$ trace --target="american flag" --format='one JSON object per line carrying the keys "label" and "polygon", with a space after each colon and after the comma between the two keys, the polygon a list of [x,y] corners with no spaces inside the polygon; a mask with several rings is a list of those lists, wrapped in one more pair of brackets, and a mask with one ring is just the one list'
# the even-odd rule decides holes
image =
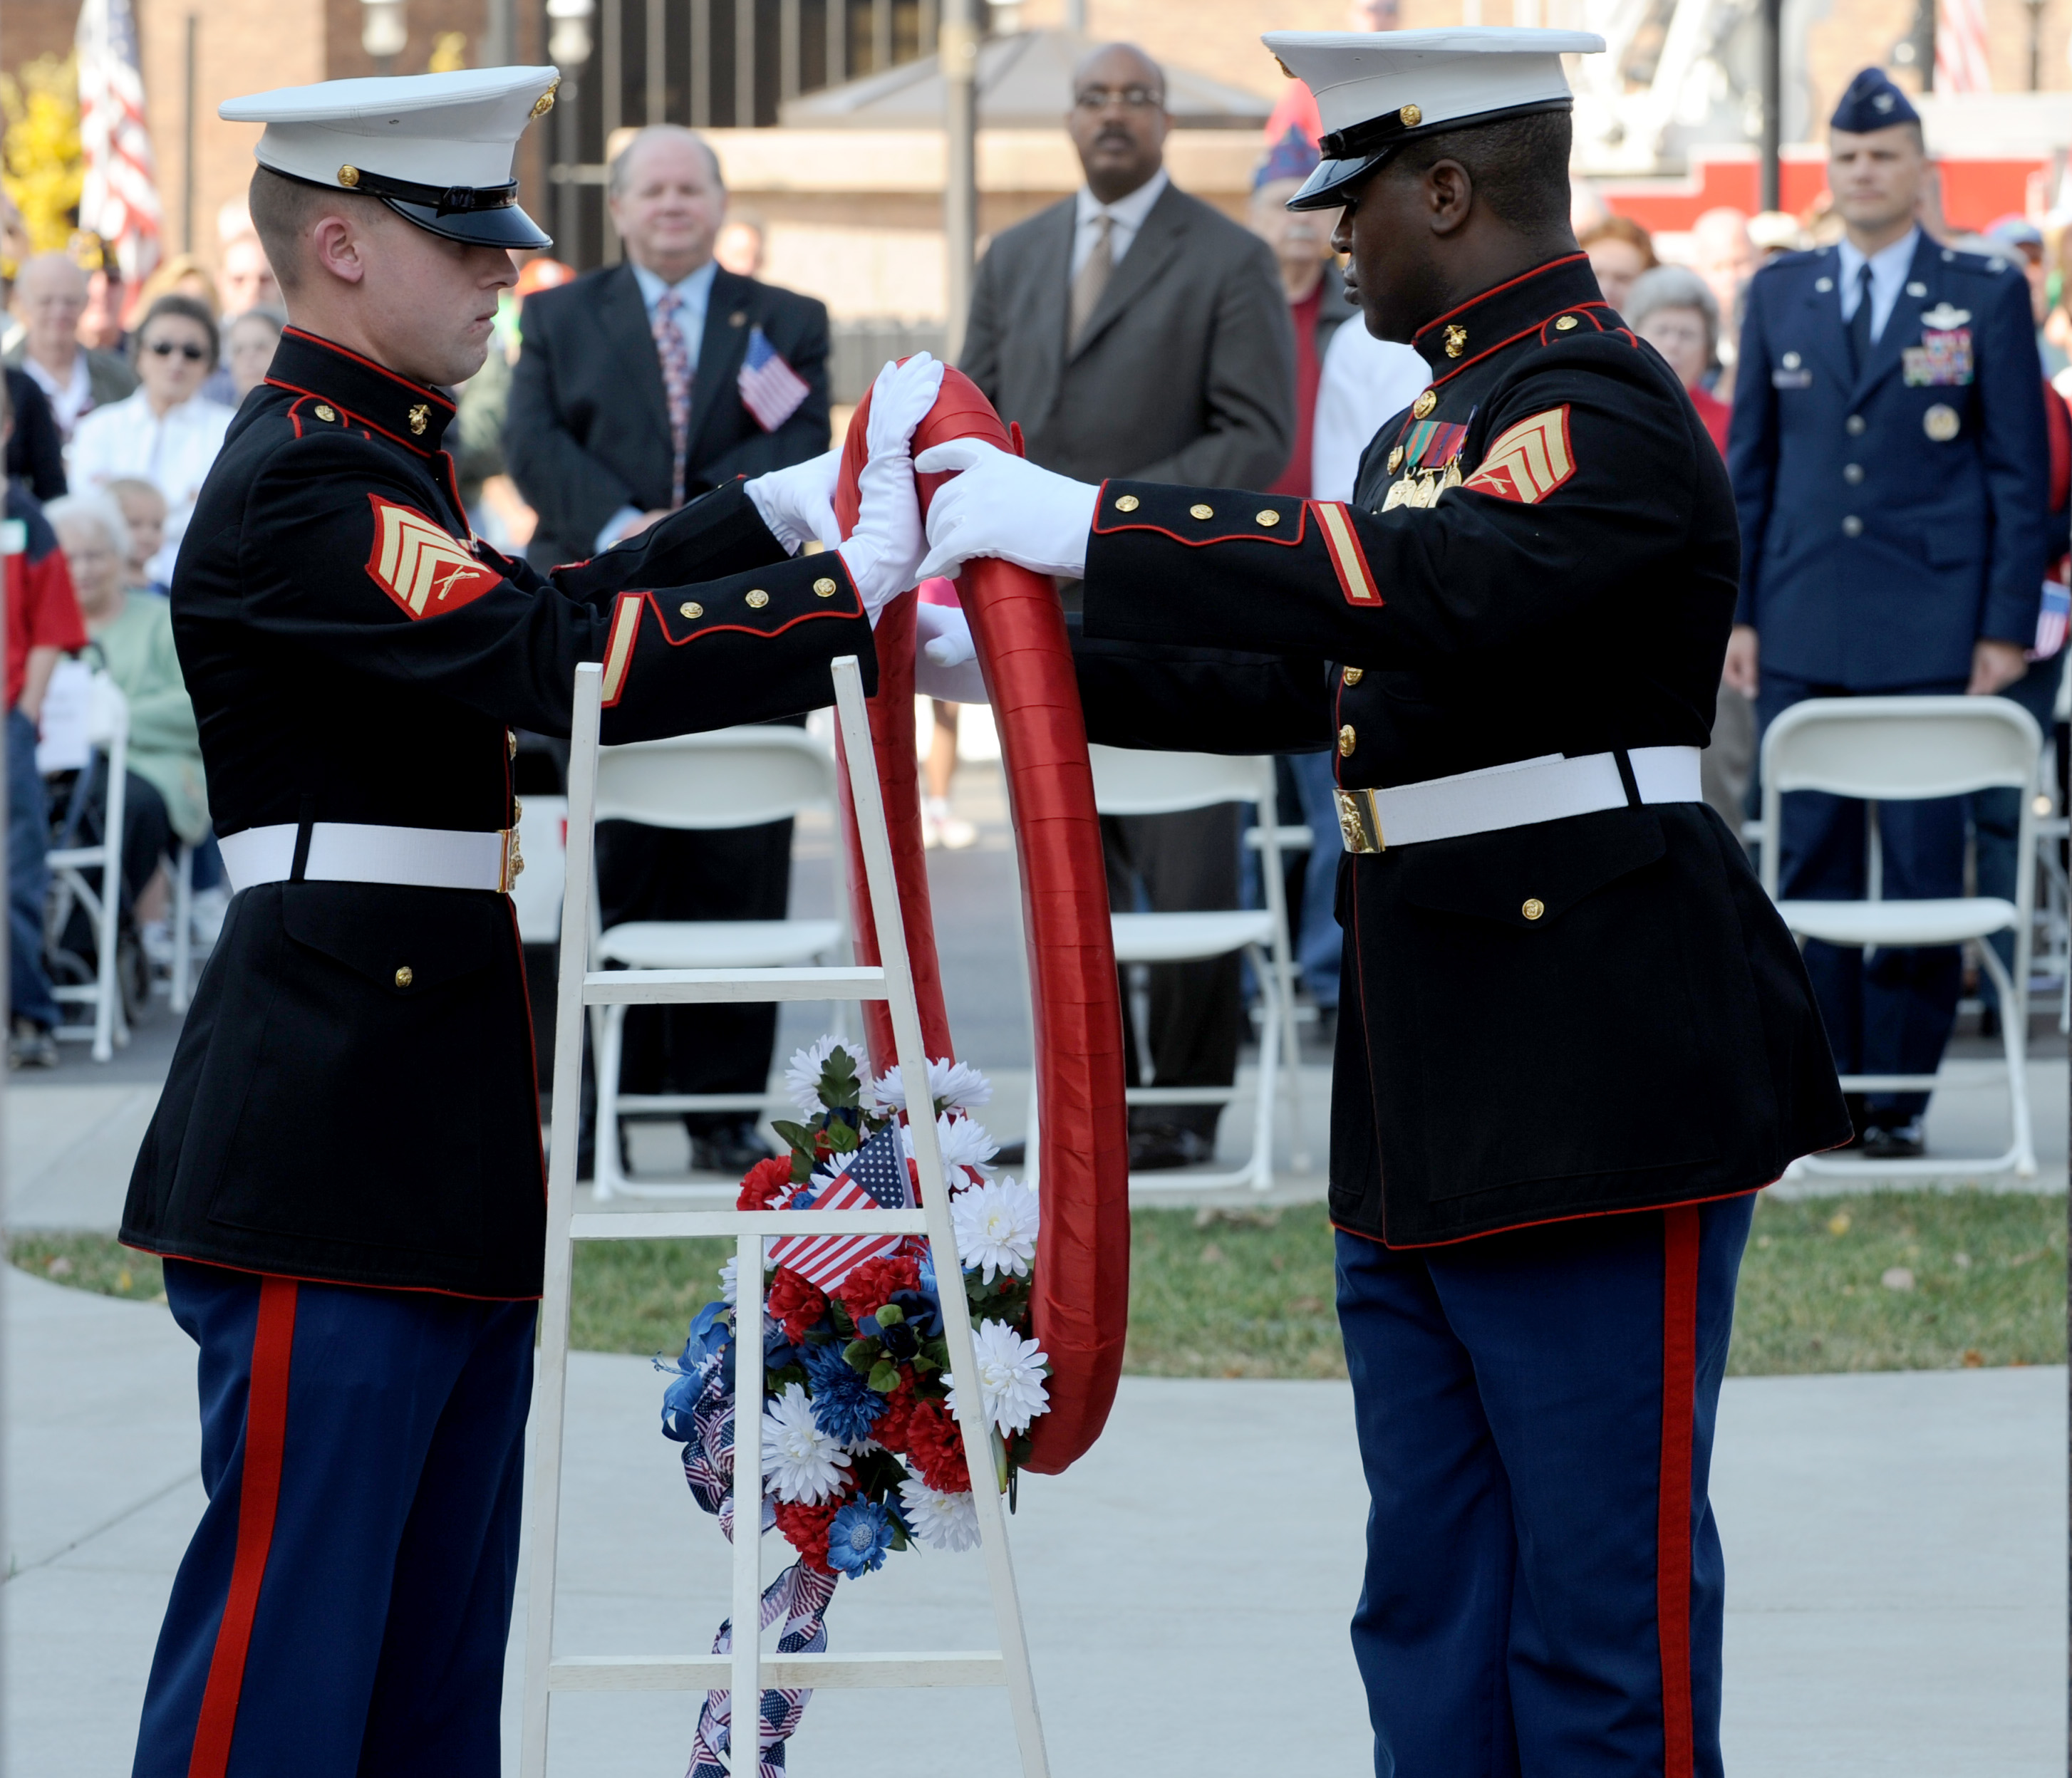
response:
{"label": "american flag", "polygon": [[2072,589],[2056,579],[2046,579],[2043,584],[2035,641],[2028,657],[2033,662],[2048,659],[2066,647],[2069,627],[2072,627]]}
{"label": "american flag", "polygon": [[[820,1189],[811,1203],[796,1201],[788,1208],[833,1211],[871,1206],[894,1210],[911,1207],[910,1178],[896,1123],[861,1146],[841,1173]],[[885,1234],[810,1234],[782,1238],[771,1244],[771,1260],[798,1273],[824,1291],[834,1290],[855,1267],[892,1251],[905,1237],[897,1233]]]}
{"label": "american flag", "polygon": [[788,419],[810,392],[809,386],[774,348],[759,325],[751,330],[737,384],[742,401],[765,432],[773,432]]}
{"label": "american flag", "polygon": [[1976,93],[1992,91],[1984,0],[1941,0],[1937,9],[1934,84],[1938,92]]}
{"label": "american flag", "polygon": [[80,225],[113,246],[125,278],[133,281],[151,271],[159,259],[162,216],[153,154],[146,125],[136,27],[130,0],[84,0],[76,28],[80,140],[85,170],[79,208]]}

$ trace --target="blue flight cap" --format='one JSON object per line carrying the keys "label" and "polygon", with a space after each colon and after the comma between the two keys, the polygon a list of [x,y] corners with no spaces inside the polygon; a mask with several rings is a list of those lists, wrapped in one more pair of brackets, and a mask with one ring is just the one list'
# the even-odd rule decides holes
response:
{"label": "blue flight cap", "polygon": [[1921,124],[1920,116],[1903,91],[1878,68],[1866,68],[1856,75],[1842,96],[1830,120],[1831,129],[1852,133],[1868,133],[1904,123]]}
{"label": "blue flight cap", "polygon": [[1322,159],[1319,150],[1299,124],[1291,124],[1285,134],[1270,150],[1255,172],[1252,187],[1255,193],[1268,183],[1284,179],[1305,180],[1315,171]]}

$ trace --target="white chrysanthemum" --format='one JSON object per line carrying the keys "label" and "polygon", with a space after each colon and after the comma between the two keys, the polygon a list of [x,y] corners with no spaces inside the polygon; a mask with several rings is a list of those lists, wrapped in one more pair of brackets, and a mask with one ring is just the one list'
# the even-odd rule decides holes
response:
{"label": "white chrysanthemum", "polygon": [[[945,1109],[976,1107],[989,1102],[992,1095],[992,1084],[985,1074],[965,1063],[935,1058],[928,1063],[930,1100]],[[899,1066],[896,1064],[875,1082],[874,1092],[879,1104],[906,1109],[905,1090]]]}
{"label": "white chrysanthemum", "polygon": [[730,1257],[721,1268],[720,1274],[725,1302],[730,1305],[738,1304],[738,1256]]}
{"label": "white chrysanthemum", "polygon": [[786,1069],[786,1083],[793,1103],[802,1115],[809,1118],[817,1116],[825,1109],[820,1098],[820,1079],[826,1062],[836,1049],[847,1048],[841,1038],[828,1033],[809,1046],[793,1053]]}
{"label": "white chrysanthemum", "polygon": [[[1047,1357],[1034,1341],[1024,1339],[1005,1323],[989,1319],[979,1323],[972,1332],[975,1352],[987,1416],[1003,1435],[1026,1430],[1034,1418],[1048,1410],[1047,1388],[1042,1372]],[[956,1389],[952,1386],[946,1405],[953,1415],[956,1410]]]}
{"label": "white chrysanthemum", "polygon": [[[945,1113],[936,1119],[936,1139],[944,1167],[944,1177],[952,1193],[960,1193],[982,1180],[982,1172],[1000,1147],[984,1126],[972,1119]],[[911,1122],[899,1124],[904,1154],[910,1160],[918,1159]]]}
{"label": "white chrysanthemum", "polygon": [[1034,1261],[1038,1230],[1039,1206],[1036,1193],[1010,1176],[978,1185],[952,1198],[951,1209],[958,1251],[965,1268],[980,1267],[984,1283],[991,1284],[997,1274],[1025,1275]]}
{"label": "white chrysanthemum", "polygon": [[848,1468],[850,1460],[838,1442],[820,1430],[815,1420],[807,1390],[795,1382],[787,1385],[782,1395],[767,1405],[763,1419],[763,1462],[766,1489],[783,1501],[816,1504],[837,1495],[845,1481],[840,1472]]}
{"label": "white chrysanthemum", "polygon": [[911,1477],[900,1484],[902,1516],[914,1539],[925,1548],[955,1553],[976,1546],[980,1539],[972,1494],[967,1491],[950,1495],[937,1491],[917,1477]]}

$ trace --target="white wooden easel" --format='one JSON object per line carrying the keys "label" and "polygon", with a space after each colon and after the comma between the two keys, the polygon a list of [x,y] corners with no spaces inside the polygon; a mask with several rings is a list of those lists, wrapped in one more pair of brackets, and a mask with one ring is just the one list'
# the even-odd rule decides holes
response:
{"label": "white wooden easel", "polygon": [[776,1235],[902,1231],[927,1235],[939,1281],[961,1279],[933,1118],[917,1115],[910,1124],[925,1208],[902,1211],[573,1213],[585,1008],[601,1005],[877,999],[887,1004],[903,1080],[925,1082],[927,1061],[857,660],[847,655],[832,663],[836,699],[882,967],[594,971],[589,968],[594,799],[602,696],[601,667],[578,667],[568,784],[568,856],[561,929],[545,1253],[532,1472],[526,1508],[531,1554],[520,1771],[523,1778],[546,1778],[550,1696],[559,1691],[731,1690],[733,1733],[750,1740],[751,1760],[730,1757],[735,1778],[755,1778],[760,1697],[764,1687],[865,1688],[1005,1687],[1025,1778],[1047,1778],[1047,1766],[999,1489],[995,1442],[977,1381],[968,1308],[961,1287],[941,1290],[941,1308],[1000,1647],[996,1651],[763,1655],[760,1644],[763,1342],[753,1332],[737,1340],[731,1654],[555,1656],[553,1631],[574,1241],[726,1235],[738,1238],[737,1328],[759,1330],[763,1316],[763,1244]]}

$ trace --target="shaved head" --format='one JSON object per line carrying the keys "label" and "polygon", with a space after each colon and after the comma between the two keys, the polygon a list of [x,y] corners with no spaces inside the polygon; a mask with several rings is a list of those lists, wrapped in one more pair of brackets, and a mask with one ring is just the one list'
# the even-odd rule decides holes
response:
{"label": "shaved head", "polygon": [[300,288],[306,275],[307,244],[310,229],[325,215],[351,216],[355,221],[372,222],[377,215],[393,215],[375,198],[360,194],[331,190],[286,177],[262,166],[256,168],[249,191],[251,220],[282,291],[291,294]]}

